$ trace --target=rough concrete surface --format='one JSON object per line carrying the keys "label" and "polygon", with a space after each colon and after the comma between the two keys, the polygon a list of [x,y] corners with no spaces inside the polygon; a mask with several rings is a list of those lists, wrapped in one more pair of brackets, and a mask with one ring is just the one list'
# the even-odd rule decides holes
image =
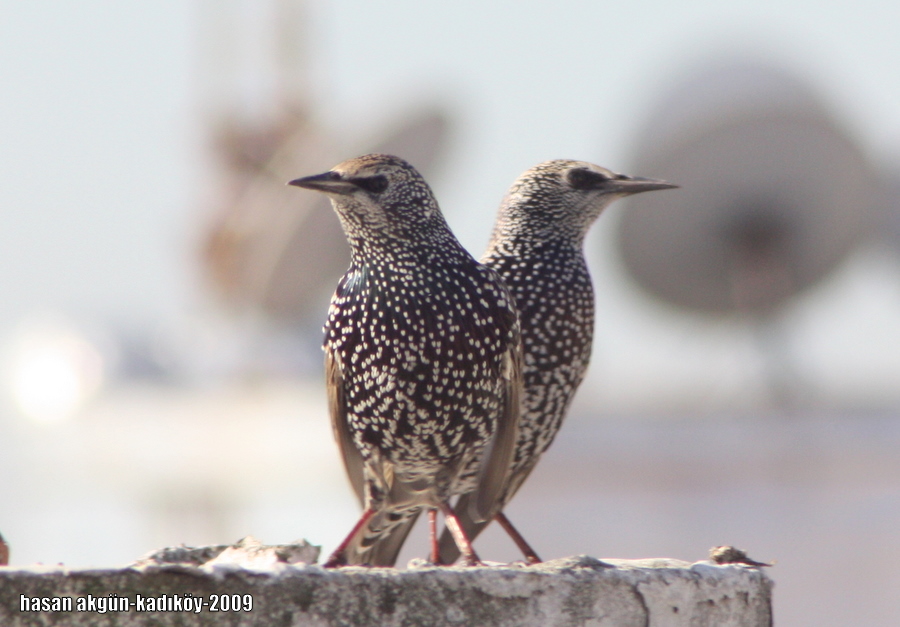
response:
{"label": "rough concrete surface", "polygon": [[[56,625],[126,626],[141,625],[170,626],[244,625],[332,627],[366,625],[401,626],[629,626],[754,627],[771,625],[771,580],[759,569],[741,564],[688,563],[675,560],[601,560],[583,555],[533,565],[491,565],[479,567],[437,567],[413,563],[408,570],[350,567],[330,571],[302,560],[316,561],[318,550],[305,543],[267,548],[247,539],[234,547],[206,547],[199,549],[167,549],[148,556],[127,568],[70,570],[60,567],[0,568],[0,626],[9,627]],[[52,611],[54,602],[59,606],[71,602],[71,610]]]}

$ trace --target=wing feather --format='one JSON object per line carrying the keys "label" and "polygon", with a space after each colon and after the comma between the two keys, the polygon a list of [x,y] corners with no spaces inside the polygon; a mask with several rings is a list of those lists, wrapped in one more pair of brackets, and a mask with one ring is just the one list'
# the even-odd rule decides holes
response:
{"label": "wing feather", "polygon": [[364,508],[364,487],[363,458],[353,441],[347,420],[347,410],[343,376],[338,359],[327,347],[325,353],[325,374],[329,408],[334,436],[339,448],[346,472],[355,493],[360,503]]}
{"label": "wing feather", "polygon": [[486,450],[475,498],[470,502],[470,513],[475,522],[489,521],[503,506],[501,498],[506,487],[518,437],[518,429],[521,410],[522,372],[522,349],[520,339],[517,334],[515,343],[504,355],[505,366],[503,379],[502,402],[494,435]]}

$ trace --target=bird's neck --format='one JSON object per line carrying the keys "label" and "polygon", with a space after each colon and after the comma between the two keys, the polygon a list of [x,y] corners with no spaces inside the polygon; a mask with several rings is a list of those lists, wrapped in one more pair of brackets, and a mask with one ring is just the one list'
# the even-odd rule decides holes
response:
{"label": "bird's neck", "polygon": [[366,237],[350,237],[352,265],[358,268],[365,268],[395,275],[415,274],[421,270],[447,264],[453,265],[470,263],[474,261],[470,254],[462,247],[452,234],[447,233],[445,237],[439,234],[416,241],[405,238],[380,238],[376,241]]}
{"label": "bird's neck", "polygon": [[496,224],[486,253],[515,250],[517,255],[523,256],[553,250],[561,255],[582,256],[585,232],[575,225],[551,222],[546,220],[508,219],[500,218]]}

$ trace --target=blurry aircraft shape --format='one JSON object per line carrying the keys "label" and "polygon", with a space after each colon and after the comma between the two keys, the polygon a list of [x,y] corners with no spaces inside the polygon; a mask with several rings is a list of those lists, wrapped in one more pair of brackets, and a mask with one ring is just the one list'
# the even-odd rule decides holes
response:
{"label": "blurry aircraft shape", "polygon": [[680,307],[708,312],[768,313],[827,275],[870,234],[879,178],[864,153],[804,81],[784,71],[754,63],[736,62],[702,70],[680,81],[655,109],[639,142],[633,170],[678,183],[683,188],[676,193],[629,200],[618,225],[619,250],[628,273],[649,292]]}

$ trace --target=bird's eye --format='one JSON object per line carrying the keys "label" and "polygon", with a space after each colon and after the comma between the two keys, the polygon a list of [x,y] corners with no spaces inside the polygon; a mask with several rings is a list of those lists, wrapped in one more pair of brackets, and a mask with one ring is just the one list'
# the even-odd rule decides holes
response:
{"label": "bird's eye", "polygon": [[567,179],[569,184],[572,188],[581,190],[594,188],[609,180],[609,178],[602,174],[588,169],[579,168],[570,170],[567,174]]}
{"label": "bird's eye", "polygon": [[363,189],[374,194],[381,194],[388,186],[388,180],[386,176],[382,175],[376,175],[369,177],[362,177],[351,179],[351,182]]}

